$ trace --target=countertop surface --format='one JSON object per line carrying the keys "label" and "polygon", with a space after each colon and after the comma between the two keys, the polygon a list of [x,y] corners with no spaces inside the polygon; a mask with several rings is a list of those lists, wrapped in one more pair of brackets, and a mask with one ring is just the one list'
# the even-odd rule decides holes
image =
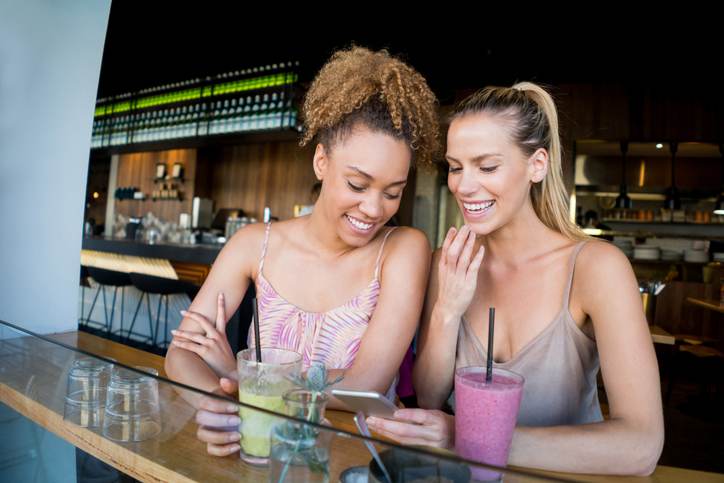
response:
{"label": "countertop surface", "polygon": [[[81,427],[63,420],[62,408],[53,407],[53,393],[57,400],[57,385],[57,375],[52,375],[40,357],[29,358],[26,352],[42,351],[45,355],[57,350],[73,353],[67,349],[36,338],[21,337],[0,343],[1,356],[22,354],[22,364],[30,369],[36,382],[33,391],[28,393],[27,375],[6,370],[0,376],[0,400],[33,421],[87,452],[120,470],[142,481],[219,481],[229,478],[235,481],[267,481],[269,476],[266,468],[251,467],[241,462],[238,457],[217,458],[207,455],[204,444],[197,439],[193,408],[179,397],[175,397],[174,389],[164,388],[173,396],[163,395],[169,402],[164,411],[164,417],[173,414],[173,428],[165,428],[159,440],[140,443],[117,443],[102,436],[99,431]],[[89,353],[114,359],[127,365],[141,365],[155,368],[164,377],[164,358],[82,332],[73,331],[49,336],[53,340]],[[511,474],[505,476],[505,482],[532,481],[532,473],[543,477],[584,481],[663,482],[700,481],[705,482],[724,481],[724,475],[663,466],[659,466],[651,477],[617,477],[567,474],[525,470],[529,475]],[[368,464],[370,457],[361,440],[338,433],[332,445],[332,456],[330,460],[330,481],[338,481],[339,474],[346,468]],[[353,433],[352,414],[330,410],[326,416],[335,428]],[[50,379],[45,384],[41,380],[45,375]],[[160,386],[171,386],[166,382]]]}

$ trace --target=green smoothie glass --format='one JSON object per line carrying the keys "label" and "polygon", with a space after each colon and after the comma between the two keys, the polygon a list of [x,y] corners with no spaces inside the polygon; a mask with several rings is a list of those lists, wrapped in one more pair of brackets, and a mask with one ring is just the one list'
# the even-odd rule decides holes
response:
{"label": "green smoothie glass", "polygon": [[[274,348],[261,348],[262,362],[256,362],[256,350],[251,348],[239,352],[237,356],[239,391],[239,402],[282,414],[286,413],[283,395],[295,387],[294,383],[290,380],[290,376],[301,376],[302,358],[299,353],[287,350]],[[241,449],[240,453],[241,459],[250,464],[265,465],[269,462],[270,446],[270,434],[273,426],[279,422],[279,418],[263,412],[241,406],[239,410],[241,439],[240,443]]]}

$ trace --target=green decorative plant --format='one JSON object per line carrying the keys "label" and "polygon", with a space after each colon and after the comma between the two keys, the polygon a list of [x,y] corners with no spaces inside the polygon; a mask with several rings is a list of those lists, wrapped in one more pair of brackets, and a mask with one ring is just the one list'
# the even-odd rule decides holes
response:
{"label": "green decorative plant", "polygon": [[[312,471],[323,473],[328,478],[328,468],[327,459],[324,454],[324,449],[315,447],[319,433],[319,429],[313,426],[292,421],[286,421],[278,427],[278,436],[282,437],[284,441],[293,442],[294,446],[290,449],[291,455],[287,459],[279,477],[279,483],[285,480],[292,461],[301,459]],[[307,390],[312,398],[305,404],[300,404],[290,415],[298,419],[319,424],[322,419],[327,397],[324,391],[331,386],[341,381],[344,376],[340,376],[332,381],[328,380],[327,368],[322,364],[313,363],[308,370],[305,377],[291,376],[290,378],[299,388]]]}

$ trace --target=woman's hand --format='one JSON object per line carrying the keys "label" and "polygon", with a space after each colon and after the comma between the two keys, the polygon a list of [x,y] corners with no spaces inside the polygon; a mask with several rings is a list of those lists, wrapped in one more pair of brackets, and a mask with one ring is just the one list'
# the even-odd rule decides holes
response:
{"label": "woman's hand", "polygon": [[441,255],[438,264],[438,291],[434,310],[438,311],[446,319],[459,319],[464,314],[471,302],[476,289],[478,272],[484,256],[484,245],[480,247],[473,258],[473,253],[476,236],[468,225],[464,225],[458,232],[454,227],[449,230],[444,242]]}
{"label": "woman's hand", "polygon": [[172,345],[196,353],[218,376],[235,378],[236,370],[236,361],[226,335],[226,328],[227,320],[225,314],[225,303],[223,293],[218,294],[216,324],[212,324],[204,315],[195,312],[181,311],[182,315],[190,318],[199,323],[206,334],[182,330],[172,330],[173,338]]}
{"label": "woman's hand", "polygon": [[[207,453],[215,456],[227,456],[240,450],[240,434],[239,429],[240,419],[238,415],[239,406],[231,402],[209,397],[205,397],[200,400],[196,415],[196,421],[199,425],[197,432],[197,438],[207,444]],[[238,399],[238,382],[234,379],[220,378],[220,390],[216,392],[222,395],[230,395]]]}
{"label": "woman's hand", "polygon": [[452,449],[454,445],[454,417],[439,410],[411,409],[400,409],[394,413],[394,420],[374,417],[368,417],[366,421],[370,429],[379,434],[405,445],[421,445]]}

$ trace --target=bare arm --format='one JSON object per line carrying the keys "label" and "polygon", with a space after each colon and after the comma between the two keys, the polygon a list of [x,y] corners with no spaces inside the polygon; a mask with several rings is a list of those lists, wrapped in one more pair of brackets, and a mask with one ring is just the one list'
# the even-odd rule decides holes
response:
{"label": "bare arm", "polygon": [[475,238],[475,234],[469,231],[469,227],[464,227],[458,232],[450,230],[441,249],[436,251],[433,257],[433,268],[431,272],[418,344],[418,354],[413,372],[413,381],[420,408],[436,409],[442,406],[452,389],[458,332],[462,316],[470,304],[477,285],[477,274],[485,251],[481,248],[473,257]]}
{"label": "bare arm", "polygon": [[[351,367],[346,370],[334,370],[329,372],[332,378],[344,372],[344,380],[334,387],[361,390],[372,390],[384,394],[388,389],[398,371],[400,365],[416,331],[421,312],[429,268],[430,248],[426,238],[421,232],[408,228],[399,228],[389,237],[386,247],[387,252],[380,275],[381,289],[376,307],[361,341],[359,350]],[[330,401],[330,408],[349,409],[333,397]]]}
{"label": "bare arm", "polygon": [[576,269],[576,279],[574,285],[581,308],[592,319],[601,363],[602,373],[610,408],[610,419],[599,423],[583,425],[533,428],[516,427],[508,464],[551,470],[603,474],[623,474],[648,475],[654,471],[663,446],[664,429],[657,362],[641,303],[637,283],[629,262],[621,252],[610,244],[592,241],[582,250]]}
{"label": "bare arm", "polygon": [[[259,252],[264,227],[260,224],[247,226],[236,233],[221,251],[203,285],[189,308],[189,312],[194,312],[203,316],[212,321],[216,319],[219,301],[218,294],[224,293],[223,305],[227,323],[229,315],[234,313],[240,304],[251,280],[254,263]],[[234,359],[221,361],[213,367],[206,363],[203,359],[193,352],[176,347],[172,344],[169,348],[165,361],[165,369],[170,379],[210,392],[220,392],[219,377],[234,377],[235,363]],[[179,328],[184,331],[201,334],[205,333],[200,323],[189,316],[183,318]],[[193,396],[187,401],[198,408],[198,397]],[[183,393],[190,394],[187,390]]]}

